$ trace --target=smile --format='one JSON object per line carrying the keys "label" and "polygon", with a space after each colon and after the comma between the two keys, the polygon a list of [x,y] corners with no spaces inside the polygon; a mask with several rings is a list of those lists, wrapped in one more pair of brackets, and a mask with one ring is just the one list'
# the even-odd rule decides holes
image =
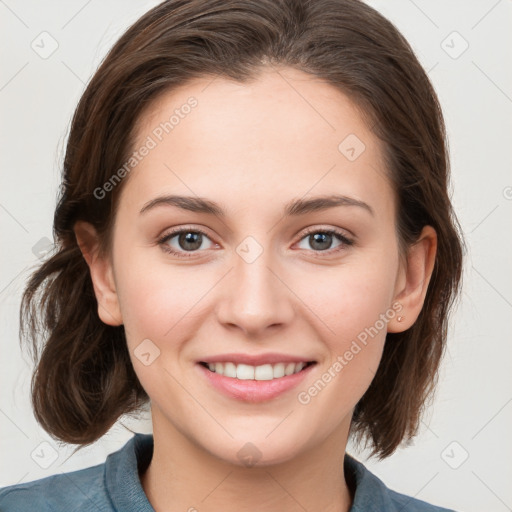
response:
{"label": "smile", "polygon": [[200,363],[212,372],[229,378],[241,380],[248,380],[265,381],[277,379],[292,375],[298,373],[310,365],[314,364],[314,362],[294,362],[270,364],[266,364],[255,366],[244,364],[237,364],[229,362],[222,362],[210,363],[202,362]]}

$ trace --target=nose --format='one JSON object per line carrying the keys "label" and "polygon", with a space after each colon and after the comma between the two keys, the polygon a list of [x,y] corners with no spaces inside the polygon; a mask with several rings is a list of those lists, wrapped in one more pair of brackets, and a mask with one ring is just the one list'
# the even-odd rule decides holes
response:
{"label": "nose", "polygon": [[270,251],[264,251],[256,260],[251,262],[238,254],[234,254],[234,267],[226,278],[224,293],[217,306],[217,316],[220,323],[228,329],[239,329],[248,338],[264,337],[267,331],[274,333],[277,328],[282,328],[291,322],[295,313],[293,306],[293,294],[289,285],[280,273],[278,264],[268,255]]}

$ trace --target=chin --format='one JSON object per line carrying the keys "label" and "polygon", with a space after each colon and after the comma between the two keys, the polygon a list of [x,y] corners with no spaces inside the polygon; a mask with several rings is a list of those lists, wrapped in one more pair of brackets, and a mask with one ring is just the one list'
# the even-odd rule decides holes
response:
{"label": "chin", "polygon": [[[270,435],[260,433],[252,435],[246,432],[243,436],[239,436],[235,439],[226,439],[222,442],[210,447],[203,445],[206,450],[219,459],[229,464],[246,468],[271,466],[289,462],[300,455],[305,445],[305,440],[295,438],[289,435],[284,429],[280,437],[277,432]],[[210,438],[208,444],[212,444]]]}

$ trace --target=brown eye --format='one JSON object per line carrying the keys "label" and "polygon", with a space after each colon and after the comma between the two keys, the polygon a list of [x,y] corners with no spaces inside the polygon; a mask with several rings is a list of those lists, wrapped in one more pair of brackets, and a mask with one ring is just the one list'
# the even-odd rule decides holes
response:
{"label": "brown eye", "polygon": [[326,250],[330,249],[334,239],[333,235],[326,233],[316,233],[314,234],[308,235],[310,244],[313,249],[323,251],[321,250]]}
{"label": "brown eye", "polygon": [[178,239],[178,243],[179,247],[186,251],[193,251],[198,249],[202,246],[203,237],[202,233],[190,232],[183,232],[177,235]]}
{"label": "brown eye", "polygon": [[181,229],[165,234],[158,242],[164,251],[180,257],[189,257],[200,251],[200,249],[207,249],[212,247],[204,247],[204,242],[209,241],[213,244],[207,235],[203,231],[195,229]]}
{"label": "brown eye", "polygon": [[[334,230],[322,230],[316,229],[308,232],[301,240],[302,243],[304,240],[309,247],[300,247],[301,249],[312,250],[315,252],[322,252],[324,251],[335,252],[353,244],[353,241],[349,239],[341,232]],[[333,246],[337,241],[337,245]]]}

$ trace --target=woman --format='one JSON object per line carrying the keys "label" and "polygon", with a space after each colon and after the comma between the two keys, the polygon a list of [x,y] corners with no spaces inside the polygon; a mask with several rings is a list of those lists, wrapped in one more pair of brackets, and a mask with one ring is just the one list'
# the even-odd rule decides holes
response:
{"label": "woman", "polygon": [[27,286],[22,307],[22,328],[38,354],[32,392],[36,418],[49,433],[65,442],[85,445],[99,439],[122,414],[133,412],[150,400],[154,435],[137,435],[102,465],[0,490],[1,510],[68,510],[107,510],[424,511],[445,510],[392,491],[345,451],[349,435],[368,443],[382,459],[415,434],[424,402],[431,392],[446,340],[448,314],[459,287],[462,262],[461,240],[447,191],[449,175],[442,115],[431,84],[406,41],[389,22],[367,5],[354,0],[183,0],[163,2],[136,22],[114,46],[90,82],[75,112],[67,146],[61,196],[53,222],[59,250],[37,270]]}

